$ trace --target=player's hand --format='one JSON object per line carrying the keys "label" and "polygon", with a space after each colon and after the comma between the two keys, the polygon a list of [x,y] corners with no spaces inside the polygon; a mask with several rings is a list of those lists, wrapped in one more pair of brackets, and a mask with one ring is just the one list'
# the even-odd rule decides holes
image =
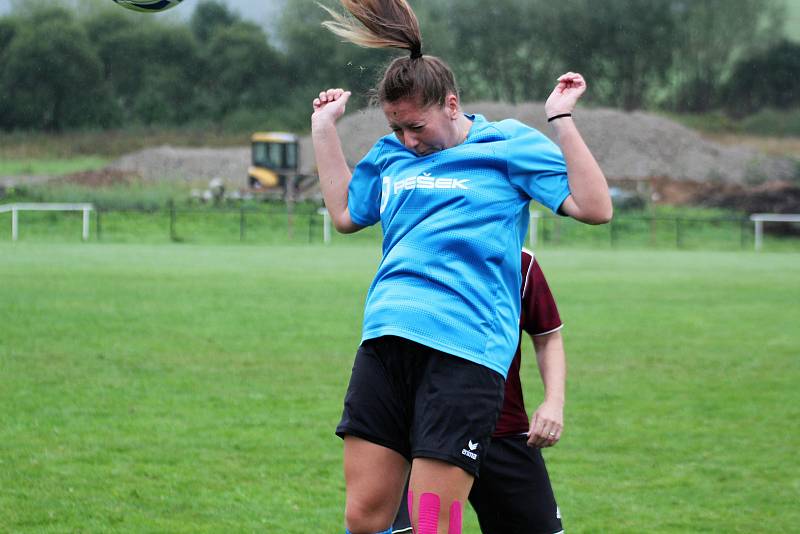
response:
{"label": "player's hand", "polygon": [[548,98],[545,104],[545,113],[548,118],[565,113],[571,113],[574,109],[578,100],[586,90],[587,85],[582,75],[578,73],[569,72],[559,76],[557,84]]}
{"label": "player's hand", "polygon": [[339,88],[334,89],[330,89],[320,92],[319,96],[313,100],[312,105],[313,109],[312,120],[312,126],[316,123],[326,122],[335,123],[344,113],[346,108],[346,104],[352,92]]}
{"label": "player's hand", "polygon": [[553,446],[560,440],[563,428],[563,403],[551,402],[545,401],[537,408],[532,417],[529,430],[527,444],[531,447],[537,447],[541,448]]}

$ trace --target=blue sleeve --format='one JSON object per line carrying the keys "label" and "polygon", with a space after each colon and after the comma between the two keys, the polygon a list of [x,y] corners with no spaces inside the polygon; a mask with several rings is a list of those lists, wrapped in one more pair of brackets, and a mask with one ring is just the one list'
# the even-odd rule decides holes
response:
{"label": "blue sleeve", "polygon": [[509,148],[508,159],[509,178],[512,184],[526,193],[532,198],[556,213],[563,202],[570,193],[567,178],[566,164],[560,148],[542,133],[517,121],[502,121]]}
{"label": "blue sleeve", "polygon": [[381,171],[379,157],[384,144],[381,139],[356,166],[353,172],[348,191],[348,207],[350,215],[352,221],[360,226],[370,226],[380,221],[380,208],[382,187],[381,182]]}

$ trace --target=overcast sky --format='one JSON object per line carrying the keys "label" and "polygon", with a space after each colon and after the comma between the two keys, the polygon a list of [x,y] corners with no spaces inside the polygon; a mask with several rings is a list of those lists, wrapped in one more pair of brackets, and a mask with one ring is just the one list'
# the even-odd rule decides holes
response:
{"label": "overcast sky", "polygon": [[[272,27],[271,22],[279,11],[285,0],[218,0],[227,5],[237,12],[244,18],[252,21],[266,27]],[[174,16],[188,17],[191,13],[199,0],[184,0],[183,4],[168,12]],[[12,4],[21,0],[0,0],[0,14],[4,14],[8,12]],[[102,1],[112,2],[112,0],[104,0]]]}

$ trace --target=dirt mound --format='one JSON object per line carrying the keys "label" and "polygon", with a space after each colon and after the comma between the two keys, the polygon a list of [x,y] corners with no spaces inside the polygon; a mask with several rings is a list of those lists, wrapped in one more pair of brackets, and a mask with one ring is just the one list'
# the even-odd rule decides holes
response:
{"label": "dirt mound", "polygon": [[170,180],[178,180],[198,186],[206,186],[212,178],[221,178],[228,187],[242,187],[246,184],[250,153],[249,147],[226,148],[215,149],[209,148],[189,148],[166,146],[146,149],[126,155],[112,162],[107,168],[108,170],[137,173],[145,181]]}
{"label": "dirt mound", "polygon": [[787,214],[800,212],[800,187],[792,183],[781,181],[774,181],[750,187],[735,184],[725,188],[710,189],[697,196],[695,203],[707,206],[728,208],[747,213],[770,213]]}
{"label": "dirt mound", "polygon": [[140,178],[139,172],[129,171],[123,171],[107,168],[99,170],[79,172],[65,175],[54,182],[74,184],[92,187],[100,187],[118,185],[129,185],[138,181]]}
{"label": "dirt mound", "polygon": [[[675,180],[720,181],[742,183],[749,179],[766,180],[790,179],[796,171],[795,163],[787,159],[768,156],[751,148],[726,146],[703,139],[698,133],[666,118],[643,112],[625,112],[613,109],[579,109],[574,116],[584,137],[608,178],[642,180],[658,175]],[[371,109],[351,114],[340,121],[339,128],[346,157],[350,163],[357,162],[369,149],[377,138],[389,132],[381,110]],[[478,102],[462,106],[467,113],[480,113],[491,121],[514,118],[539,130],[552,138],[552,129],[545,123],[543,103],[527,103],[516,105],[492,102]],[[312,154],[310,140],[306,137],[302,147],[305,154]],[[313,160],[304,159],[303,163],[313,169]]]}
{"label": "dirt mound", "polygon": [[614,185],[628,192],[633,192],[642,201],[649,200],[659,204],[704,206],[723,208],[747,214],[760,213],[777,213],[781,214],[800,213],[800,187],[797,183],[781,180],[775,180],[756,185],[717,181],[674,180],[668,177],[654,177],[648,180],[615,180]]}
{"label": "dirt mound", "polygon": [[[704,139],[696,132],[665,118],[646,112],[624,112],[612,109],[580,109],[574,114],[583,135],[609,179],[643,181],[657,176],[672,181],[685,181],[744,184],[749,181],[791,180],[797,171],[797,163],[788,159],[769,156],[751,148],[724,145]],[[248,147],[218,149],[162,146],[126,155],[109,165],[109,170],[138,173],[145,180],[175,179],[204,186],[213,178],[221,178],[229,190],[246,188],[250,151]],[[340,121],[338,127],[347,161],[352,165],[363,157],[378,138],[390,132],[381,110],[372,108],[350,113]],[[466,112],[484,114],[488,120],[515,118],[549,135],[551,131],[543,116],[543,103],[528,103],[516,105],[491,102],[479,102],[463,106]],[[310,136],[301,138],[300,155],[300,173],[315,174],[315,166]]]}

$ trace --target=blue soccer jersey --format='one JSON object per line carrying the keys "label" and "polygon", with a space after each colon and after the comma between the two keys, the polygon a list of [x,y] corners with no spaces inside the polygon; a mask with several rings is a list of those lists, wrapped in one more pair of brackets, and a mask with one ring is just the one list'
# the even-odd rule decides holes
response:
{"label": "blue soccer jersey", "polygon": [[381,221],[383,232],[383,256],[366,299],[362,340],[388,335],[399,336],[488,367],[505,376],[518,344],[520,305],[520,252],[527,232],[531,197],[555,212],[569,194],[565,163],[560,149],[542,133],[513,119],[494,123],[476,114],[468,138],[460,145],[422,157],[403,146],[393,134],[382,137],[355,168],[349,188],[348,206],[352,222],[365,227]]}

